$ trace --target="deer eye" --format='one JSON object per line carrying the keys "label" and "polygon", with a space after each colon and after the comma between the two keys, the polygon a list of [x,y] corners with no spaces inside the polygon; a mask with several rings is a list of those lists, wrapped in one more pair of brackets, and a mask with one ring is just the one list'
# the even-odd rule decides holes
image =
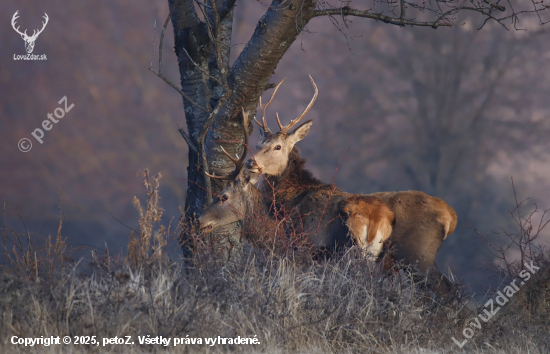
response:
{"label": "deer eye", "polygon": [[277,150],[281,150],[282,146],[281,148],[281,145],[277,145],[274,149]]}
{"label": "deer eye", "polygon": [[229,198],[227,194],[223,194],[220,198],[221,201],[224,202],[228,200]]}

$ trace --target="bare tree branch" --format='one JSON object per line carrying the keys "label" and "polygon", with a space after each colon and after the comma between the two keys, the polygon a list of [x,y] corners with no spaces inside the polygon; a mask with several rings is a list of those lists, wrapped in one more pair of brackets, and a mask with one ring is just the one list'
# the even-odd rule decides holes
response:
{"label": "bare tree branch", "polygon": [[201,146],[201,151],[203,168],[202,170],[205,176],[205,188],[207,191],[207,204],[210,204],[212,201],[212,196],[211,179],[208,175],[209,171],[205,148],[206,137],[209,129],[220,110],[230,96],[233,91],[229,90],[220,98],[216,107],[212,112],[206,121],[204,125],[198,141]]}
{"label": "bare tree branch", "polygon": [[[159,62],[158,66],[159,66],[158,72],[154,70],[151,66],[147,68],[164,81],[170,86],[176,90],[182,97],[186,99],[194,106],[205,112],[209,112],[207,108],[201,106],[195,102],[179,88],[167,78],[162,74],[162,52],[164,38],[166,29],[171,17],[172,11],[171,11],[166,20],[164,24],[160,39],[159,48]],[[176,9],[174,7],[172,10]]]}
{"label": "bare tree branch", "polygon": [[453,24],[444,22],[442,24],[439,19],[433,22],[422,22],[411,20],[407,20],[403,18],[396,18],[384,15],[381,13],[372,13],[368,11],[363,11],[350,8],[346,6],[342,8],[333,9],[315,10],[313,16],[314,17],[337,15],[344,16],[354,16],[374,19],[386,23],[401,26],[409,25],[412,26],[420,26],[438,28],[436,27],[445,26],[449,27]]}
{"label": "bare tree branch", "polygon": [[190,148],[196,153],[198,154],[199,153],[197,148],[183,128],[179,128],[178,130],[186,142],[189,147]]}
{"label": "bare tree branch", "polygon": [[219,16],[222,21],[230,12],[233,8],[236,2],[236,0],[225,0],[220,9],[219,10]]}
{"label": "bare tree branch", "polygon": [[492,7],[500,11],[504,11],[507,9],[503,6],[488,0],[484,0],[484,2],[488,4]]}
{"label": "bare tree branch", "polygon": [[[533,10],[525,10],[517,12],[510,6],[512,12],[506,16],[500,17],[494,16],[492,12],[496,10],[503,12],[507,10],[505,7],[489,0],[483,0],[483,3],[470,1],[471,6],[464,6],[466,1],[453,0],[449,1],[436,1],[438,8],[433,8],[427,4],[420,5],[400,0],[400,4],[401,12],[399,17],[394,17],[385,15],[381,12],[372,12],[368,10],[359,10],[346,6],[339,8],[318,9],[313,12],[313,17],[328,16],[352,16],[368,18],[399,26],[404,26],[431,27],[435,29],[439,27],[451,27],[454,25],[452,16],[462,11],[472,11],[480,14],[486,18],[480,28],[481,29],[487,21],[494,20],[507,29],[503,21],[511,19],[516,30],[517,19],[520,14],[536,14],[541,25],[547,23],[540,16],[540,12],[550,9],[550,6],[532,0]],[[406,5],[410,6],[420,11],[429,11],[439,17],[434,21],[427,21],[423,22],[405,18],[406,14],[405,9]],[[439,3],[444,3],[450,10],[444,11],[439,7]],[[393,13],[393,8],[390,8],[390,12]]]}

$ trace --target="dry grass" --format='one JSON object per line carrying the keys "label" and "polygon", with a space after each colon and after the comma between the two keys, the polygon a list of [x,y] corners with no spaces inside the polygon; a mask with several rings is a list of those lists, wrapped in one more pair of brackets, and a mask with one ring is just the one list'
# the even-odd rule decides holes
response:
{"label": "dry grass", "polygon": [[[495,317],[475,331],[475,336],[460,350],[450,337],[462,338],[463,328],[483,309],[470,298],[438,299],[421,284],[416,284],[403,270],[388,274],[362,257],[359,250],[352,248],[341,256],[321,261],[315,260],[299,251],[278,253],[266,248],[244,253],[223,262],[213,254],[202,253],[199,263],[168,259],[166,250],[168,238],[179,233],[161,224],[162,211],[158,204],[158,175],[150,184],[146,173],[147,207],[142,207],[138,200],[133,201],[140,215],[139,229],[131,233],[127,256],[99,255],[94,251],[88,259],[75,263],[70,260],[70,249],[58,233],[55,242],[46,237],[42,247],[35,246],[30,233],[20,234],[4,226],[5,253],[7,262],[0,275],[0,352],[7,353],[115,353],[165,352],[164,346],[138,344],[138,336],[173,338],[167,351],[178,353],[202,352],[319,353],[548,353],[550,349],[550,260],[546,252],[530,248],[529,259],[541,268]],[[68,344],[27,347],[11,344],[12,336],[27,337],[56,336],[96,336],[100,346]],[[212,346],[205,344],[205,338],[257,338],[260,344],[252,345],[218,344]],[[102,339],[131,335],[134,345],[102,345]],[[174,338],[201,338],[203,343],[173,346]],[[512,271],[504,275],[503,282],[518,276]]]}

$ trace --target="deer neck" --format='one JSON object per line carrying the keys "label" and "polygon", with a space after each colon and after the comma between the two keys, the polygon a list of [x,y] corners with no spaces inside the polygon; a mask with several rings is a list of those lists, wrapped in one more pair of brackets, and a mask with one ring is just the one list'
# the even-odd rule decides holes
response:
{"label": "deer neck", "polygon": [[325,185],[320,180],[313,176],[311,172],[305,169],[306,160],[301,157],[298,149],[294,147],[289,156],[289,161],[283,173],[279,176],[266,176],[267,181],[262,184],[262,188],[264,193],[264,198],[271,199],[273,202],[273,196],[275,196],[277,203],[282,203],[284,204],[292,199],[305,190],[316,189]]}
{"label": "deer neck", "polygon": [[268,208],[264,202],[264,199],[261,191],[254,187],[245,209],[244,221],[243,225],[245,237],[249,240],[255,240],[259,234],[266,230],[273,229],[276,224],[272,217],[269,213]]}

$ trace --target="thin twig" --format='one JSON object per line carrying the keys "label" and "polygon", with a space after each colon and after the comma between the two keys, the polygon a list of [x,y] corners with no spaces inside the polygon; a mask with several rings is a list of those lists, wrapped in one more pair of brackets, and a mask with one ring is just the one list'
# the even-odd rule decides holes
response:
{"label": "thin twig", "polygon": [[312,17],[316,17],[332,15],[353,16],[369,18],[391,24],[402,26],[408,25],[413,26],[419,26],[432,27],[436,28],[440,26],[446,26],[450,27],[453,25],[450,23],[440,23],[439,20],[432,22],[421,22],[412,20],[408,20],[387,16],[380,13],[373,13],[366,11],[357,10],[346,6],[346,7],[335,9],[315,10]]}
{"label": "thin twig", "polygon": [[183,51],[184,51],[188,58],[193,64],[197,68],[211,79],[215,80],[217,82],[221,85],[223,85],[223,83],[216,77],[212,75],[206,70],[204,69],[192,59],[187,50],[183,47],[182,46]]}
{"label": "thin twig", "polygon": [[207,195],[207,204],[210,204],[212,201],[211,190],[211,179],[206,174],[210,172],[208,167],[208,163],[206,157],[206,152],[205,150],[207,133],[214,120],[221,109],[233,91],[229,90],[220,98],[215,108],[212,112],[206,121],[204,125],[198,140],[201,147],[202,160],[203,168],[203,173],[205,181],[205,187],[208,192]]}
{"label": "thin twig", "polygon": [[178,130],[181,135],[184,139],[189,147],[190,148],[196,153],[198,154],[199,152],[197,148],[183,128],[179,128]]}
{"label": "thin twig", "polygon": [[4,208],[3,212],[4,218],[3,233],[4,241],[3,239],[4,247],[4,251],[5,255],[6,267],[8,264],[8,259],[7,248],[6,239],[7,241],[6,230],[7,225],[6,216],[6,203],[4,198]]}
{"label": "thin twig", "polygon": [[180,89],[162,74],[157,72],[154,69],[150,68],[148,69],[151,71],[160,78],[177,91],[184,98],[189,101],[192,105],[201,110],[207,113],[208,113],[208,110],[195,102],[187,95]]}
{"label": "thin twig", "polygon": [[205,19],[207,24],[208,34],[211,41],[214,45],[216,60],[219,71],[221,75],[221,80],[215,80],[220,83],[225,92],[221,98],[218,101],[214,110],[210,114],[202,128],[198,138],[199,148],[202,158],[203,171],[206,190],[210,193],[207,193],[207,202],[209,205],[212,201],[212,196],[211,179],[206,175],[211,171],[209,171],[205,148],[206,146],[206,139],[208,131],[227,100],[231,96],[232,92],[229,87],[227,80],[228,69],[223,60],[222,51],[220,47],[219,38],[220,34],[219,27],[221,23],[216,4],[214,0],[210,0],[211,10],[213,12],[215,23],[215,28],[209,21],[209,16],[205,13]]}
{"label": "thin twig", "polygon": [[154,56],[156,48],[156,43],[155,45],[156,37],[156,31],[157,21],[155,18],[154,25],[154,29],[153,46],[153,51],[151,56],[150,69],[153,66]]}
{"label": "thin twig", "polygon": [[162,63],[163,43],[166,29],[172,14],[172,11],[177,7],[177,3],[172,9],[165,22],[163,28],[160,39],[159,48],[159,65],[158,63],[159,68],[158,72],[154,70],[151,65],[148,69],[164,81],[170,86],[176,90],[182,97],[189,101],[192,105],[201,110],[207,113],[209,112],[207,108],[203,107],[197,103],[192,99],[173,83],[167,78],[162,74]]}

